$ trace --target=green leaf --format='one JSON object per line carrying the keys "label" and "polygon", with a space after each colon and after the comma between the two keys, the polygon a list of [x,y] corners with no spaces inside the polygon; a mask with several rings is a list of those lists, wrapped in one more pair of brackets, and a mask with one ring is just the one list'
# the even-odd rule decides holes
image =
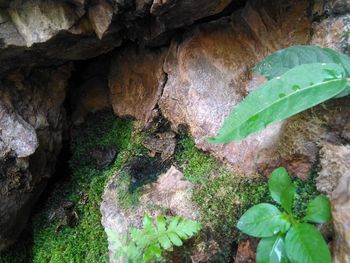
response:
{"label": "green leaf", "polygon": [[322,195],[319,195],[313,200],[308,204],[306,216],[304,218],[305,221],[308,221],[316,223],[325,223],[329,222],[332,218],[331,211],[331,205],[329,200],[326,196]]}
{"label": "green leaf", "polygon": [[256,262],[259,263],[287,263],[288,261],[285,249],[284,241],[282,237],[278,235],[261,239],[257,248]]}
{"label": "green leaf", "polygon": [[316,228],[309,224],[303,223],[301,224],[297,224],[292,227],[287,234],[285,240],[286,251],[289,258],[291,262],[314,263],[331,263],[331,255],[329,251],[328,247],[322,236]]}
{"label": "green leaf", "polygon": [[275,169],[271,174],[268,182],[270,193],[274,201],[275,201],[279,204],[281,204],[284,209],[288,212],[291,213],[292,209],[293,201],[296,191],[296,189],[291,180],[286,169],[282,167]]}
{"label": "green leaf", "polygon": [[166,230],[166,218],[165,220],[164,216],[158,216],[156,221],[157,229],[158,227],[158,232],[165,232]]}
{"label": "green leaf", "polygon": [[176,246],[182,246],[183,243],[182,242],[178,235],[172,232],[168,233],[168,236],[172,243]]}
{"label": "green leaf", "polygon": [[169,250],[172,246],[172,244],[170,240],[167,235],[168,234],[163,234],[159,236],[158,239],[158,240],[161,245],[165,250]]}
{"label": "green leaf", "polygon": [[275,206],[266,203],[262,203],[254,206],[247,210],[240,219],[237,225],[238,229],[247,234],[256,237],[269,237],[274,235],[280,232],[286,232],[290,227],[290,223],[284,215]]}
{"label": "green leaf", "polygon": [[145,261],[145,262],[149,262],[156,259],[161,257],[161,249],[159,245],[158,244],[154,244],[146,248],[144,252],[143,257]]}
{"label": "green leaf", "polygon": [[177,227],[180,220],[180,217],[178,216],[176,216],[172,218],[169,224],[168,230],[171,231],[175,231]]}
{"label": "green leaf", "polygon": [[[348,78],[350,77],[350,57],[346,55],[331,49],[327,48],[322,48],[318,46],[303,46],[299,45],[286,48],[278,51],[272,54],[267,57],[255,67],[254,67],[253,71],[257,72],[264,76],[269,80],[275,77],[280,76],[289,70],[295,67],[303,64],[322,63],[334,63],[339,65],[343,67],[346,73],[345,77]],[[344,91],[336,95],[335,98],[340,98],[346,96],[350,94],[350,85],[348,84]]]}
{"label": "green leaf", "polygon": [[280,76],[291,69],[297,66],[305,64],[322,63],[334,63],[339,65],[344,68],[346,73],[346,77],[350,77],[350,59],[347,55],[340,53],[328,48],[322,48],[318,46],[306,46],[298,45],[279,50],[268,56],[253,69],[254,71],[259,73],[264,76],[269,80],[276,77]]}
{"label": "green leaf", "polygon": [[344,77],[345,73],[343,68],[336,64],[323,64],[317,63],[315,64],[306,64],[298,66],[290,70],[280,77],[275,78],[262,85],[247,96],[226,119],[223,126],[215,138],[209,138],[208,141],[212,143],[224,143],[241,140],[253,133],[261,130],[270,124],[289,117],[323,102],[337,95],[345,89],[347,81]]}
{"label": "green leaf", "polygon": [[192,236],[196,233],[201,229],[201,224],[197,222],[189,220],[182,220],[178,225],[177,234],[183,239],[187,239],[187,238]]}

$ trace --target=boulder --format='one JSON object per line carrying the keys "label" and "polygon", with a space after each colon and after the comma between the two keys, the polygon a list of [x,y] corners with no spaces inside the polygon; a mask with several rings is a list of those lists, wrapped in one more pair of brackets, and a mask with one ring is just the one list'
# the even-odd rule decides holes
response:
{"label": "boulder", "polygon": [[[178,169],[173,166],[171,166],[166,172],[160,175],[156,182],[146,185],[143,190],[138,207],[134,209],[122,209],[118,203],[118,179],[121,173],[118,173],[110,179],[103,194],[103,200],[101,205],[102,223],[105,229],[111,230],[121,236],[127,234],[130,227],[134,227],[141,228],[144,215],[148,212],[152,217],[161,214],[161,211],[166,211],[173,215],[179,215],[187,219],[195,219],[198,217],[197,210],[191,200],[191,192],[192,184],[184,179],[183,175]],[[116,251],[112,247],[112,242],[109,243],[110,251],[110,262],[124,262],[122,261],[116,261],[113,256]]]}
{"label": "boulder", "polygon": [[122,117],[132,116],[144,124],[150,123],[156,114],[155,108],[157,104],[163,88],[166,78],[163,68],[164,57],[165,53],[163,49],[154,51],[141,49],[134,47],[129,47],[117,53],[112,59],[109,80],[110,96],[113,109],[116,115]]}
{"label": "boulder", "polygon": [[[0,49],[0,73],[23,66],[36,66],[58,65],[65,61],[72,60],[88,59],[110,51],[114,48],[120,46],[124,40],[130,40],[154,46],[161,46],[167,43],[172,35],[174,30],[184,26],[189,25],[202,18],[217,14],[224,10],[231,2],[231,0],[179,1],[118,1],[98,0],[94,1],[76,0],[63,1],[45,0],[17,0],[13,1],[3,0],[0,3],[0,38],[1,42]],[[20,56],[22,60],[13,60]]]}
{"label": "boulder", "polygon": [[335,232],[333,251],[333,262],[337,263],[348,262],[350,261],[350,217],[349,213],[350,205],[350,146],[332,145],[334,144],[325,143],[320,151],[321,157],[320,161],[322,168],[317,179],[317,189],[321,192],[328,195],[330,198],[332,206],[332,213]]}
{"label": "boulder", "polygon": [[29,73],[21,72],[15,72],[1,82],[0,101],[0,122],[2,133],[0,137],[0,161],[1,165],[0,176],[0,251],[12,244],[19,235],[25,226],[32,209],[41,193],[44,189],[48,179],[52,174],[55,168],[56,158],[61,148],[62,134],[65,121],[65,115],[62,106],[65,96],[66,79],[70,76],[71,67],[67,65],[54,70],[36,70]]}
{"label": "boulder", "polygon": [[[171,121],[175,129],[182,125],[187,126],[192,134],[197,146],[205,151],[209,151],[221,159],[226,161],[245,174],[254,174],[261,163],[272,162],[278,158],[277,145],[283,129],[283,123],[274,124],[263,131],[253,135],[242,141],[220,145],[209,144],[205,138],[216,134],[222,125],[225,118],[228,114],[247,94],[251,90],[255,88],[265,80],[258,76],[251,78],[251,68],[267,54],[280,48],[295,44],[305,44],[309,41],[311,25],[307,15],[308,1],[288,1],[283,4],[279,1],[273,1],[263,6],[256,1],[249,1],[242,11],[233,14],[231,18],[197,26],[185,34],[181,41],[174,41],[166,58],[164,69],[168,78],[159,105],[164,116]],[[300,17],[293,23],[289,23],[294,17]]]}

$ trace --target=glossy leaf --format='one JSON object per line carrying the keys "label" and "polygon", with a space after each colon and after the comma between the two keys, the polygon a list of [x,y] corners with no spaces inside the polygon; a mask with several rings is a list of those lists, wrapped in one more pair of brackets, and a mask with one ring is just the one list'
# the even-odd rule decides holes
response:
{"label": "glossy leaf", "polygon": [[207,140],[212,143],[224,143],[241,140],[253,133],[261,130],[270,124],[289,117],[323,102],[333,97],[343,91],[347,84],[344,69],[340,66],[336,64],[323,64],[317,63],[315,64],[306,64],[298,66],[288,71],[280,77],[275,78],[262,85],[247,96],[226,119],[223,126],[216,137]]}
{"label": "glossy leaf", "polygon": [[279,50],[268,56],[260,63],[254,67],[254,71],[259,73],[264,76],[269,80],[276,77],[280,76],[289,70],[297,66],[305,64],[322,63],[334,63],[339,65],[344,68],[346,73],[346,77],[350,77],[350,57],[344,54],[338,52],[334,50],[327,48],[322,48],[318,46],[298,45]]}
{"label": "glossy leaf", "polygon": [[249,235],[256,237],[269,237],[274,235],[280,232],[285,232],[290,228],[290,223],[286,217],[278,209],[278,208],[270,204],[264,203],[254,206],[247,210],[240,219],[237,224],[237,228],[243,232]]}
{"label": "glossy leaf", "polygon": [[296,189],[291,180],[285,168],[281,167],[276,169],[271,173],[268,183],[270,192],[270,193],[272,197],[277,203],[282,205],[282,206],[287,212],[291,213],[292,209],[293,201],[296,191]]}
{"label": "glossy leaf", "polygon": [[303,223],[294,225],[288,232],[285,239],[285,243],[287,255],[291,262],[310,263],[331,263],[331,255],[329,251],[328,247],[322,236],[316,228],[309,224]]}
{"label": "glossy leaf", "polygon": [[331,205],[329,200],[326,196],[322,195],[319,195],[313,200],[308,204],[306,216],[305,216],[304,220],[316,223],[325,223],[329,222],[332,218],[331,211]]}
{"label": "glossy leaf", "polygon": [[261,239],[257,248],[256,262],[259,263],[287,263],[288,261],[285,249],[284,241],[282,237],[278,235]]}
{"label": "glossy leaf", "polygon": [[[276,51],[276,52],[268,56],[260,63],[255,67],[254,67],[253,71],[257,72],[264,76],[269,80],[275,77],[280,76],[289,70],[295,67],[303,64],[322,63],[334,63],[339,65],[343,67],[346,74],[346,78],[350,78],[350,57],[346,55],[331,49],[327,48],[322,48],[318,46],[297,45]],[[338,98],[346,96],[350,94],[350,85],[348,84],[344,91],[336,95],[335,98]]]}

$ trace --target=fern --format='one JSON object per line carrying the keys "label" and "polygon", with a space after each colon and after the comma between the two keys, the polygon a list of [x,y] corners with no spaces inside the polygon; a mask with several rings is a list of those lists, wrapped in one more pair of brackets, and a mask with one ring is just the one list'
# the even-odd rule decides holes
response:
{"label": "fern", "polygon": [[143,220],[143,229],[129,228],[129,235],[119,238],[117,234],[110,230],[107,230],[108,237],[113,243],[112,248],[119,251],[114,255],[116,260],[123,256],[126,262],[136,263],[140,263],[157,261],[161,261],[164,255],[164,251],[172,251],[174,246],[182,246],[184,241],[192,237],[200,231],[201,225],[197,222],[189,220],[186,220],[178,216],[168,219],[163,216],[158,216],[154,225],[152,219],[146,214]]}

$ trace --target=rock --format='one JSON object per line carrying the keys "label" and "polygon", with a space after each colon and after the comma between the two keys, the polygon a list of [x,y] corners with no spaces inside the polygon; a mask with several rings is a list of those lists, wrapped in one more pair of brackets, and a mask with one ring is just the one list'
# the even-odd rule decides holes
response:
{"label": "rock", "polygon": [[36,43],[41,43],[47,41],[59,32],[63,30],[67,30],[75,24],[75,22],[85,13],[76,13],[68,4],[61,2],[59,3],[51,1],[45,1],[35,0],[31,1],[19,0],[11,2],[11,6],[8,11],[12,21],[20,34],[26,42],[26,46],[29,47]]}
{"label": "rock", "polygon": [[[0,0],[0,23],[0,73],[23,66],[37,66],[58,65],[69,60],[80,60],[94,57],[112,50],[114,48],[120,46],[125,39],[153,46],[162,46],[168,42],[175,29],[191,24],[199,19],[220,13],[224,8],[230,4],[231,0],[181,1],[133,1],[129,0],[121,1],[95,0],[96,1],[74,0],[59,1],[49,0],[33,0],[29,1],[23,0]],[[21,56],[21,60],[15,59]]]}
{"label": "rock", "polygon": [[[237,105],[252,88],[250,81],[250,69],[267,54],[279,48],[295,44],[305,44],[309,40],[310,30],[310,22],[306,16],[307,1],[289,2],[284,5],[278,1],[274,1],[265,6],[253,1],[249,1],[245,9],[240,13],[235,13],[230,20],[224,19],[214,22],[198,26],[185,34],[181,42],[174,41],[166,58],[164,69],[168,77],[159,105],[164,116],[171,121],[175,129],[182,125],[187,126],[194,137],[197,147],[210,152],[247,174],[255,173],[258,166],[262,163],[270,162],[278,158],[276,146],[282,133],[283,123],[277,123],[243,141],[221,145],[213,145],[206,142],[206,137],[215,135],[220,128],[224,119],[236,104]],[[291,17],[301,17],[296,23],[290,23]],[[261,78],[256,77],[252,83],[261,83]]]}
{"label": "rock", "polygon": [[55,70],[34,70],[28,73],[18,71],[8,76],[6,80],[2,80],[0,93],[1,109],[0,124],[2,129],[0,153],[0,161],[1,165],[0,176],[0,251],[13,243],[24,228],[32,209],[54,170],[57,156],[60,151],[65,117],[65,113],[62,109],[62,104],[65,97],[66,80],[70,75],[71,67],[67,65]]}
{"label": "rock", "polygon": [[320,153],[321,157],[320,162],[322,169],[319,173],[317,179],[317,189],[321,192],[331,197],[334,190],[335,190],[339,183],[340,178],[344,176],[350,176],[350,162],[349,147],[345,146],[339,146],[327,143],[324,143],[321,149]]}
{"label": "rock", "polygon": [[109,80],[110,94],[113,109],[116,115],[122,117],[127,117],[132,116],[144,124],[149,124],[155,116],[153,111],[156,106],[162,91],[166,78],[162,68],[165,52],[161,49],[156,51],[146,50],[141,50],[137,48],[129,48],[117,53],[113,58]]}
{"label": "rock", "polygon": [[239,243],[237,251],[235,258],[235,263],[255,263],[256,261],[255,259],[256,255],[256,251],[258,243],[257,240],[249,239],[240,243]]}
{"label": "rock", "polygon": [[321,192],[327,194],[330,198],[332,206],[332,212],[335,235],[335,240],[333,246],[333,263],[350,262],[350,218],[349,214],[350,204],[350,146],[339,146],[325,143],[323,146],[321,152],[321,159],[320,159],[322,168],[317,179],[317,189]]}
{"label": "rock", "polygon": [[97,167],[101,169],[106,167],[110,165],[114,160],[116,156],[117,152],[116,148],[113,146],[100,146],[102,147],[97,147],[91,150],[90,153],[91,157],[96,161]]}
{"label": "rock", "polygon": [[108,29],[112,21],[113,13],[113,8],[109,2],[105,0],[101,0],[97,2],[99,3],[90,7],[88,13],[89,19],[99,39],[102,39],[103,36]]}
{"label": "rock", "polygon": [[332,0],[331,3],[331,7],[333,12],[337,14],[342,14],[349,13],[350,11],[350,1],[348,0]]}
{"label": "rock", "polygon": [[[118,198],[118,178],[121,174],[117,174],[111,178],[106,187],[103,196],[103,201],[101,205],[102,223],[105,229],[109,229],[120,235],[125,235],[129,227],[141,227],[143,218],[145,213],[148,213],[154,216],[160,215],[160,210],[168,210],[171,215],[179,215],[187,219],[195,219],[198,217],[196,208],[195,207],[191,200],[191,188],[193,187],[191,183],[184,180],[182,173],[173,166],[166,172],[160,175],[157,181],[151,184],[146,186],[140,198],[140,205],[135,209],[122,209],[116,201]],[[110,263],[123,261],[115,261],[113,255],[117,251],[113,250],[110,242]]]}
{"label": "rock", "polygon": [[318,45],[324,47],[332,48],[341,52],[348,54],[350,53],[350,50],[348,38],[349,38],[347,34],[343,34],[350,31],[350,21],[349,23],[350,15],[348,14],[345,15],[336,17],[331,17],[327,19],[321,21],[320,23],[314,24],[314,32],[313,37],[311,43],[313,45]]}
{"label": "rock", "polygon": [[148,137],[143,140],[142,145],[149,150],[149,155],[153,157],[158,153],[162,154],[161,155],[161,159],[165,161],[169,159],[174,154],[176,145],[176,137],[175,139],[176,134],[172,132],[162,132],[164,133],[159,133],[158,132],[157,137],[151,137],[153,136]]}

